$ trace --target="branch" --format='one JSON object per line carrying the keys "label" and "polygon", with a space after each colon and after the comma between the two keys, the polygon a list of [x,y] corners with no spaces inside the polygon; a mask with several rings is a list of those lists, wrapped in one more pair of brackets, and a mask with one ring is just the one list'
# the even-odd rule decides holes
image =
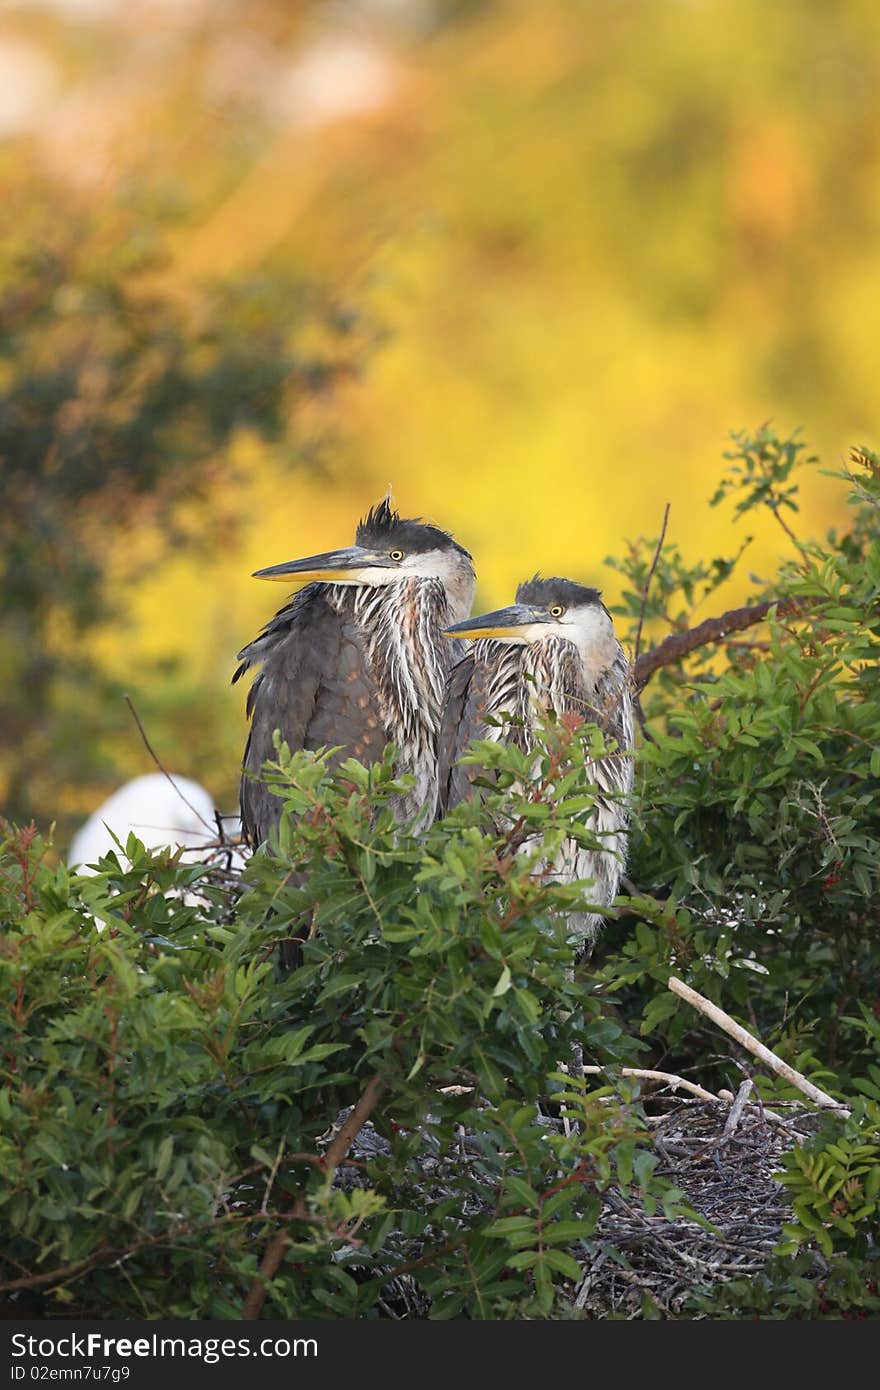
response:
{"label": "branch", "polygon": [[723,641],[730,633],[742,631],[765,619],[771,608],[776,607],[778,617],[795,618],[804,617],[808,609],[820,600],[804,597],[789,597],[763,602],[727,611],[718,617],[707,619],[695,628],[673,633],[633,662],[633,676],[636,690],[641,690],[653,673],[662,667],[677,662],[699,647]]}
{"label": "branch", "polygon": [[[282,1229],[275,1234],[269,1242],[260,1263],[257,1276],[251,1286],[243,1306],[242,1320],[258,1320],[266,1295],[266,1282],[274,1277],[282,1261],[288,1241],[287,1232]],[[301,1198],[294,1201],[288,1215],[300,1219],[306,1215],[305,1205]]]}
{"label": "branch", "polygon": [[642,630],[650,585],[658,563],[666,533],[670,509],[670,503],[666,502],[661,530],[653,558],[645,582],[643,590],[637,630],[635,640],[633,661],[637,662],[640,649]]}
{"label": "branch", "polygon": [[748,1101],[750,1093],[754,1085],[753,1079],[747,1077],[741,1084],[728,1115],[724,1128],[721,1143],[726,1142],[732,1137],[739,1123]]}
{"label": "branch", "polygon": [[[673,1090],[684,1089],[691,1093],[700,1099],[717,1103],[720,1097],[703,1088],[699,1085],[677,1075],[654,1070],[622,1067],[619,1071],[621,1075],[662,1082]],[[582,1070],[585,1075],[600,1075],[608,1071],[607,1067],[591,1066],[584,1066]]]}
{"label": "branch", "polygon": [[366,1086],[362,1095],[323,1155],[326,1168],[333,1170],[344,1160],[355,1138],[374,1110],[386,1089],[385,1085],[377,1076],[373,1076]]}
{"label": "branch", "polygon": [[[88,1274],[107,1265],[131,1258],[144,1250],[173,1244],[185,1237],[207,1233],[222,1226],[247,1224],[266,1221],[263,1214],[232,1212],[204,1223],[189,1223],[170,1231],[165,1230],[127,1246],[102,1247],[83,1259],[39,1273],[30,1274],[14,1279],[0,1281],[0,1294],[64,1283],[83,1274]],[[314,1221],[311,1216],[297,1213],[295,1217],[289,1214],[281,1216],[282,1220],[302,1219]],[[245,1175],[257,1169],[246,1170]]]}
{"label": "branch", "polygon": [[119,1258],[129,1252],[123,1249],[112,1248],[100,1250],[81,1260],[38,1274],[34,1274],[0,1282],[0,1293],[12,1292],[23,1289],[35,1289],[47,1284],[64,1282],[80,1274]]}
{"label": "branch", "polygon": [[724,1011],[673,975],[668,982],[668,988],[710,1019],[742,1046],[762,1061],[787,1082],[800,1090],[819,1107],[835,1109],[842,1117],[848,1117],[851,1111],[815,1085],[758,1040]]}
{"label": "branch", "polygon": [[[376,1076],[372,1076],[361,1096],[323,1156],[323,1164],[330,1174],[344,1160],[355,1138],[375,1108],[385,1091],[385,1084]],[[257,1276],[250,1288],[243,1307],[242,1320],[258,1320],[267,1295],[267,1284],[276,1274],[283,1260],[289,1238],[287,1230],[281,1229],[271,1238],[262,1257]],[[295,1201],[291,1210],[293,1215],[302,1217],[306,1215],[306,1208],[300,1197]]]}
{"label": "branch", "polygon": [[158,769],[170,784],[178,796],[209,832],[213,832],[217,827],[209,823],[188,800],[170,774],[164,766],[150,743],[141,720],[130,696],[126,694],[123,697],[131,712],[146,748]]}

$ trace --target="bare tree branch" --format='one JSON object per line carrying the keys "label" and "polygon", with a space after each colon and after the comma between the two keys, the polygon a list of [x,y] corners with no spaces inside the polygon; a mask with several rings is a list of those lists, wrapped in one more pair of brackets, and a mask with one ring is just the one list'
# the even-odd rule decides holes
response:
{"label": "bare tree branch", "polygon": [[[701,1100],[715,1102],[719,1101],[719,1096],[679,1075],[651,1069],[621,1067],[620,1075],[659,1082],[673,1090],[684,1089]],[[581,1068],[584,1075],[605,1075],[610,1068],[595,1066],[585,1066]]]}
{"label": "bare tree branch", "polygon": [[843,1117],[850,1116],[850,1110],[811,1082],[805,1077],[757,1039],[723,1010],[676,977],[670,976],[667,988],[710,1019],[731,1037],[763,1062],[786,1081],[800,1090],[819,1107],[834,1109]]}
{"label": "bare tree branch", "polygon": [[178,796],[209,832],[213,833],[216,827],[211,825],[191,803],[185,796],[171,775],[164,766],[150,743],[143,725],[130,696],[125,693],[124,698],[131,712],[146,748],[158,769],[170,784]]}
{"label": "bare tree branch", "polygon": [[666,533],[671,503],[666,502],[660,534],[643,589],[637,630],[635,640],[633,662],[637,661],[639,656],[643,624],[650,587],[659,559]]}
{"label": "bare tree branch", "polygon": [[821,600],[807,597],[787,597],[729,610],[715,618],[706,619],[695,628],[673,633],[653,648],[638,657],[633,666],[633,673],[636,689],[642,690],[652,674],[663,666],[674,664],[698,648],[723,641],[729,634],[741,631],[765,619],[771,608],[775,607],[780,618],[803,618],[809,609]]}

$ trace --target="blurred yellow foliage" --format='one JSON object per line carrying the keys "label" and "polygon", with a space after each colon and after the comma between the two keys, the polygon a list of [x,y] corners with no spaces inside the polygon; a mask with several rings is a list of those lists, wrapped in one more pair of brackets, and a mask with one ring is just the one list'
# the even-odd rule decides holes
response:
{"label": "blurred yellow foliage", "polygon": [[[230,799],[242,729],[239,692],[223,696],[236,652],[282,596],[247,577],[256,567],[349,541],[358,516],[390,486],[403,513],[426,515],[452,530],[477,556],[480,604],[505,602],[520,579],[538,569],[599,584],[613,600],[617,581],[602,562],[633,536],[658,533],[665,502],[671,502],[670,535],[689,557],[733,554],[743,537],[727,511],[708,509],[728,431],[772,418],[783,431],[797,425],[830,466],[853,441],[877,439],[874,327],[880,305],[880,123],[876,101],[880,63],[880,8],[871,0],[783,0],[497,0],[493,3],[205,5],[189,0],[172,21],[168,7],[134,3],[83,11],[19,8],[20,36],[49,57],[58,73],[53,108],[12,144],[7,157],[49,167],[77,183],[85,201],[132,183],[169,206],[169,260],[155,281],[197,308],[200,283],[235,273],[291,269],[342,296],[382,330],[359,375],[301,411],[323,471],[292,472],[274,444],[240,432],[218,465],[215,504],[244,525],[209,557],[166,551],[146,518],[136,538],[106,536],[111,580],[130,601],[128,620],[89,637],[93,659],[123,679],[144,659],[178,658],[178,677],[224,701],[223,761],[208,784]],[[817,475],[803,506],[803,533],[825,529],[837,504],[832,485]],[[758,520],[747,569],[769,573],[784,539],[769,517]],[[188,737],[163,753],[183,771],[206,770]],[[114,751],[120,769],[140,770],[143,756],[135,738]]]}

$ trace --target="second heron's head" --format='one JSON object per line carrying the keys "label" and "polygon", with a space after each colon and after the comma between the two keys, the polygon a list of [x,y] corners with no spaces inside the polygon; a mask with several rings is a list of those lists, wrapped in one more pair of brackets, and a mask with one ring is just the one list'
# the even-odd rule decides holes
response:
{"label": "second heron's head", "polygon": [[515,603],[505,608],[472,617],[449,628],[446,635],[460,639],[492,639],[508,645],[529,645],[554,639],[570,641],[590,664],[611,665],[618,650],[611,617],[603,602],[599,591],[565,578],[543,578],[537,577],[519,584]]}
{"label": "second heron's head", "polygon": [[465,613],[469,610],[474,591],[474,569],[471,555],[446,532],[421,520],[401,518],[386,499],[368,512],[358,527],[353,546],[278,564],[254,572],[256,578],[302,584],[316,582],[375,588],[398,584],[406,580],[439,581],[447,589],[453,611]]}

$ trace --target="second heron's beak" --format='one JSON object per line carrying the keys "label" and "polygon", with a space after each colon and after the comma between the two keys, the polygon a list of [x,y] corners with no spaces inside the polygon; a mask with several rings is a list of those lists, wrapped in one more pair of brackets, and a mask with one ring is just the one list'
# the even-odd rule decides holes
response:
{"label": "second heron's beak", "polygon": [[339,583],[354,585],[372,582],[370,572],[387,565],[387,558],[359,545],[282,563],[255,571],[253,577],[273,581],[305,584],[310,582]]}
{"label": "second heron's beak", "polygon": [[548,615],[537,609],[521,604],[514,604],[505,608],[467,619],[446,629],[444,635],[457,639],[469,639],[494,638],[502,640],[527,640],[533,635],[532,631],[536,625],[552,621]]}

